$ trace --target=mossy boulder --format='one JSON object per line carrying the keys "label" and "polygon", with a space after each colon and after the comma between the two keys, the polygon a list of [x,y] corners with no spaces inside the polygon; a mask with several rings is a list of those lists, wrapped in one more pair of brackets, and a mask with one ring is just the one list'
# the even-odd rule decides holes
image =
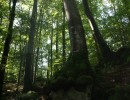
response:
{"label": "mossy boulder", "polygon": [[89,96],[88,98],[88,93],[86,92],[82,92],[75,90],[77,89],[71,88],[70,89],[66,91],[62,90],[56,91],[58,92],[52,92],[50,95],[50,96],[52,99],[53,100],[90,100]]}
{"label": "mossy boulder", "polygon": [[78,85],[82,85],[86,86],[87,85],[91,85],[93,81],[93,78],[91,76],[83,75],[79,77],[78,77],[76,82]]}
{"label": "mossy boulder", "polygon": [[93,78],[91,76],[83,75],[79,77],[78,77],[75,84],[76,88],[76,89],[81,90],[85,90],[87,88],[85,87],[90,87],[91,86],[93,82]]}
{"label": "mossy boulder", "polygon": [[55,79],[51,80],[50,85],[51,89],[54,91],[60,90],[61,89],[65,90],[65,89],[69,88],[69,83],[67,79],[67,78],[60,76]]}

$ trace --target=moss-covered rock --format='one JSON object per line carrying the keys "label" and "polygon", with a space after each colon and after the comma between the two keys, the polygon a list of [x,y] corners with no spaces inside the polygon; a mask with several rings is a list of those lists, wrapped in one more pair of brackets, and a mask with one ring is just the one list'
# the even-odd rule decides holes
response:
{"label": "moss-covered rock", "polygon": [[90,87],[91,86],[93,82],[93,78],[91,76],[83,75],[79,77],[78,77],[75,84],[76,84],[76,89],[81,90],[79,91],[84,90],[87,88],[85,87]]}
{"label": "moss-covered rock", "polygon": [[56,91],[58,92],[52,92],[50,96],[52,99],[53,100],[90,100],[89,96],[88,98],[88,93],[86,92],[80,92],[74,89],[75,88],[70,88],[70,89],[66,91],[62,90]]}
{"label": "moss-covered rock", "polygon": [[60,76],[55,79],[51,80],[50,86],[53,91],[56,91],[62,89],[64,90],[69,88],[70,86],[68,81],[67,78]]}

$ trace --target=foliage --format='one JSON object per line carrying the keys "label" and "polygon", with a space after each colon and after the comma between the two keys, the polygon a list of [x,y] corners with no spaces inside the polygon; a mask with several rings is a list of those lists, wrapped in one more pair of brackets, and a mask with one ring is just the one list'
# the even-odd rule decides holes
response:
{"label": "foliage", "polygon": [[[35,51],[39,46],[38,69],[41,70],[41,67],[45,66],[49,68],[51,62],[50,61],[50,35],[52,31],[52,27],[53,29],[54,36],[53,39],[53,60],[52,65],[54,66],[53,70],[53,74],[54,73],[62,67],[58,65],[62,63],[62,31],[63,27],[62,16],[62,4],[61,0],[60,2],[56,0],[54,2],[48,1],[41,1],[41,0],[37,2],[39,3],[38,8],[37,28],[37,32],[35,36]],[[105,0],[94,1],[88,0],[91,9],[101,32],[103,36],[112,50],[116,51],[119,48],[123,46],[129,46],[130,41],[129,30],[130,30],[129,25],[129,10],[125,10],[129,8],[124,0],[117,2],[117,0],[109,1],[107,1],[107,5],[104,1]],[[17,5],[15,22],[14,24],[13,39],[10,52],[10,56],[14,58],[14,59],[10,58],[8,61],[8,67],[14,65],[14,67],[18,72],[21,57],[19,56],[20,52],[20,48],[21,48],[21,52],[24,60],[24,58],[27,45],[28,37],[29,26],[30,22],[29,21],[31,16],[30,11],[32,8],[32,4],[33,2],[29,0],[25,0],[27,1],[19,1]],[[94,66],[98,64],[98,50],[93,40],[93,34],[92,36],[93,31],[90,27],[89,22],[86,18],[86,17],[83,10],[82,1],[78,0],[77,3],[82,19],[83,24],[87,38],[87,42],[89,54],[89,58],[92,66],[93,64]],[[7,30],[8,21],[9,7],[8,2],[2,0],[0,4],[1,4],[0,18],[2,18],[2,24],[0,24],[0,44],[1,42],[0,49],[0,57],[3,49],[3,45],[5,38]],[[68,56],[70,51],[69,34],[67,28],[67,23],[65,23],[66,41],[66,53]],[[58,41],[59,51],[57,55],[55,45],[57,30],[58,32]],[[34,58],[36,58],[36,52],[34,52]],[[24,70],[24,63],[22,66],[22,70]],[[82,59],[77,56],[75,59]],[[60,56],[58,57],[60,58],[56,58],[56,55]],[[12,73],[10,72],[5,75],[11,76],[7,74]],[[76,65],[78,66],[76,67],[80,66],[81,69],[81,65]],[[15,75],[17,75],[17,71],[16,73],[14,72]],[[58,26],[57,24],[56,26],[57,22],[58,20]],[[53,21],[52,23],[52,19],[53,17]],[[8,69],[12,69],[14,68],[10,68]],[[42,64],[44,63],[45,65]],[[12,70],[7,70],[10,71]]]}
{"label": "foliage", "polygon": [[[85,53],[82,52],[73,54],[69,52],[71,52],[71,48],[69,34],[67,27],[68,24],[65,17],[65,23],[63,23],[62,1],[56,0],[38,0],[38,9],[37,16],[36,31],[34,39],[34,44],[33,67],[34,65],[33,72],[36,75],[36,79],[34,80],[36,85],[40,85],[42,86],[46,84],[54,90],[62,89],[66,89],[70,87],[75,87],[82,90],[87,85],[93,84],[99,86],[99,88],[96,87],[95,90],[97,92],[103,97],[105,90],[109,90],[107,86],[109,86],[108,84],[104,85],[104,80],[100,79],[104,77],[102,72],[106,73],[110,71],[114,71],[116,65],[116,69],[120,69],[120,66],[125,65],[129,66],[130,64],[130,20],[130,6],[129,8],[130,0],[88,0],[90,8],[103,37],[106,41],[112,51],[114,51],[114,55],[111,59],[113,64],[108,63],[103,66],[98,63],[103,62],[99,60],[100,54],[99,48],[94,41],[93,30],[89,24],[89,20],[86,18],[81,0],[76,0],[81,17],[84,28],[86,39],[89,55],[90,66],[92,66],[92,68],[96,73],[96,84],[91,76],[86,76],[92,72],[87,72],[88,70],[86,64],[84,60]],[[20,76],[20,84],[24,85],[23,84],[23,80],[25,67],[25,59],[27,47],[28,46],[27,42],[29,38],[29,33],[31,13],[33,3],[32,0],[19,0],[16,7],[16,13],[15,11],[16,16],[14,21],[13,30],[13,38],[12,43],[10,46],[10,51],[6,68],[5,81],[17,82]],[[3,51],[4,46],[3,46],[6,35],[8,29],[10,6],[13,4],[8,2],[11,0],[0,0],[0,59],[1,59]],[[108,99],[113,100],[123,100],[122,97],[126,100],[130,97],[127,93],[129,93],[129,86],[124,87],[118,86],[111,90],[115,93]],[[65,47],[67,61],[63,65],[63,43],[62,45],[63,40],[62,33],[64,25],[65,27],[65,33],[66,49]],[[18,96],[18,98],[22,98],[26,99],[34,97],[38,97],[33,93],[29,93]],[[58,42],[58,50],[56,44]],[[52,52],[50,51],[52,47]],[[124,91],[124,94],[121,92]]]}

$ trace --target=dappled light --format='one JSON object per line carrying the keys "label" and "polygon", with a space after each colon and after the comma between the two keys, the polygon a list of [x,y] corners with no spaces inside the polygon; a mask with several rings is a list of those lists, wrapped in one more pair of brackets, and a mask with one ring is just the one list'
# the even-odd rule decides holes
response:
{"label": "dappled light", "polygon": [[0,0],[0,69],[0,100],[130,100],[130,31],[130,0]]}

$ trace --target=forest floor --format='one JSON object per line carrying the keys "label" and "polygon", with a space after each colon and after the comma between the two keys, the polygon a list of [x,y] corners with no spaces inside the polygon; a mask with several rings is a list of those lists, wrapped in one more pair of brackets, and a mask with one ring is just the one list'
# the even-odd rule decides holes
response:
{"label": "forest floor", "polygon": [[17,91],[17,84],[13,82],[5,82],[3,90],[3,98],[1,99],[6,100],[14,100],[14,98],[15,98],[17,94],[22,92],[23,87],[21,84],[19,87],[19,91]]}
{"label": "forest floor", "polygon": [[[45,96],[42,94],[37,92],[33,92],[31,91],[27,93],[26,94],[22,93],[23,87],[23,85],[20,85],[18,88],[20,90],[17,91],[17,84],[12,82],[11,84],[11,82],[7,82],[4,86],[3,92],[3,96],[2,100],[45,100]],[[31,98],[35,98],[36,99],[31,99]],[[36,97],[31,96],[33,95]]]}
{"label": "forest floor", "polygon": [[[36,89],[39,91],[31,91],[28,93],[24,94],[22,93],[23,87],[23,85],[20,85],[18,88],[19,90],[17,91],[17,84],[12,82],[5,82],[4,88],[3,91],[4,91],[3,94],[3,99],[1,100],[45,100],[46,95],[43,94],[42,89],[44,88],[40,87]],[[121,68],[117,68],[109,70],[107,68],[107,71],[104,71],[103,76],[105,80],[104,84],[118,85],[123,86],[130,84],[130,66],[121,66]],[[21,99],[22,98],[24,99]],[[31,99],[28,99],[29,98]]]}

